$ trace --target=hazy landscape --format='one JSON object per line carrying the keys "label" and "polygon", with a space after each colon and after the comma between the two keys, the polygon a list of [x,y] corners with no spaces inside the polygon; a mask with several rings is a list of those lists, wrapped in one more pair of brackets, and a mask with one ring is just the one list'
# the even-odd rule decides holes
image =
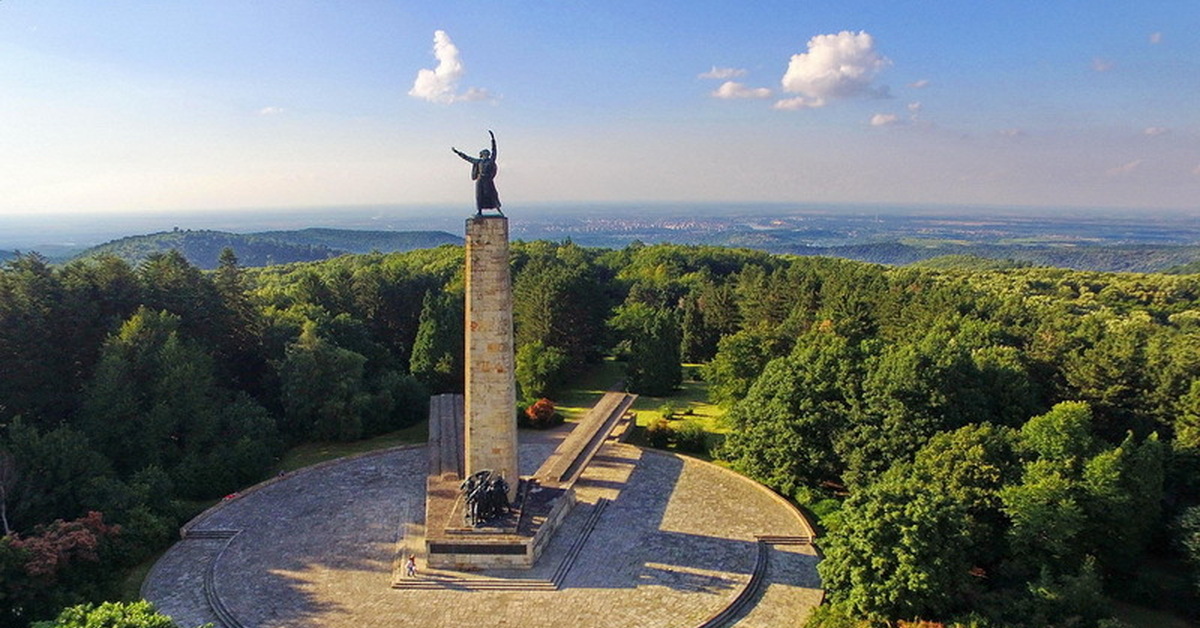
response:
{"label": "hazy landscape", "polygon": [[[778,204],[625,204],[533,206],[511,210],[513,239],[571,241],[585,247],[621,248],[632,242],[718,245],[801,255],[826,255],[886,264],[907,264],[948,255],[964,255],[1086,270],[1156,272],[1183,267],[1200,259],[1200,216],[1188,211],[1102,210],[1037,208],[858,206],[814,206]],[[115,253],[134,263],[158,248],[181,248],[184,235],[205,239],[204,253],[188,259],[204,268],[213,268],[220,249],[230,245],[249,266],[322,259],[346,253],[393,252],[461,241],[462,221],[472,213],[462,208],[374,206],[367,207],[248,210],[233,212],[101,215],[52,217],[0,216],[0,258],[12,256],[15,251],[36,251],[55,262],[102,252]],[[290,248],[261,253],[254,246],[268,240]]]}

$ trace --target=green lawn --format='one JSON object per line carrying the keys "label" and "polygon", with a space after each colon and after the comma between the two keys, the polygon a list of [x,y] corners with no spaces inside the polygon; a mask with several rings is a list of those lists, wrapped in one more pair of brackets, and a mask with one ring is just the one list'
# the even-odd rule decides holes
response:
{"label": "green lawn", "polygon": [[[686,379],[679,390],[667,397],[639,396],[631,408],[636,414],[636,426],[630,438],[632,444],[645,445],[643,429],[663,417],[660,411],[668,402],[676,409],[676,416],[668,421],[671,425],[678,426],[688,421],[698,423],[708,435],[708,443],[710,447],[718,444],[728,430],[721,420],[724,413],[723,409],[707,401],[707,383],[693,377]],[[561,389],[554,400],[557,407],[568,421],[580,420],[606,391],[623,378],[623,364],[611,359],[606,359]],[[693,374],[698,365],[684,365],[686,374]],[[691,454],[706,459],[710,458],[704,454]]]}
{"label": "green lawn", "polygon": [[412,426],[368,439],[351,442],[329,442],[301,444],[287,451],[273,469],[274,473],[291,471],[329,460],[371,451],[407,444],[425,443],[428,438],[428,421],[424,420]]}

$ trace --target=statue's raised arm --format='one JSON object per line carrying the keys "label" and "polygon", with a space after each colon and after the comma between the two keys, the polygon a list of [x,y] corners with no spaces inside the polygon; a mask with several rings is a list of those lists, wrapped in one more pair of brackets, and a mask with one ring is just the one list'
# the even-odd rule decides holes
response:
{"label": "statue's raised arm", "polygon": [[491,158],[494,160],[498,159],[498,154],[496,142],[494,134],[490,129],[489,131],[489,135],[491,139]]}

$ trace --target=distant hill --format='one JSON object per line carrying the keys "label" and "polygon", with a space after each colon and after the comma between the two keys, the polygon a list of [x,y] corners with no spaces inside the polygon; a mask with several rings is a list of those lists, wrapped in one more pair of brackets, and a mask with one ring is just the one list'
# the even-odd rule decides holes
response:
{"label": "distant hill", "polygon": [[102,255],[113,255],[135,265],[154,253],[178,250],[193,264],[202,269],[216,269],[221,250],[231,247],[243,266],[265,266],[295,262],[317,261],[351,253],[363,253],[373,251],[392,252],[434,247],[446,243],[460,243],[462,239],[444,232],[401,232],[318,229],[240,234],[207,230],[178,230],[128,237],[87,249],[75,257],[80,258]]}
{"label": "distant hill", "polygon": [[8,251],[0,250],[0,262],[4,262],[17,256],[17,253],[13,251]]}
{"label": "distant hill", "polygon": [[442,231],[374,231],[321,228],[309,228],[301,230],[260,232],[246,235],[291,243],[327,247],[331,249],[350,253],[391,252],[400,252],[417,249],[434,248],[443,244],[462,244],[462,238]]}

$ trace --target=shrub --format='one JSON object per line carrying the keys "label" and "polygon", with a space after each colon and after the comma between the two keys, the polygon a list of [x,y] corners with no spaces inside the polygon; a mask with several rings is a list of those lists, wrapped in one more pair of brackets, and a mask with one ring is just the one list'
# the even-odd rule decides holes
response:
{"label": "shrub", "polygon": [[542,398],[527,407],[524,412],[527,421],[527,425],[535,429],[547,429],[564,423],[561,413],[557,413],[554,403],[548,399]]}
{"label": "shrub", "polygon": [[673,430],[665,419],[658,419],[653,422],[647,427],[645,432],[647,444],[651,447],[662,449],[666,449],[672,438]]}
{"label": "shrub", "polygon": [[707,453],[707,434],[701,425],[693,421],[686,421],[681,425],[674,429],[674,441],[678,450],[693,453]]}

